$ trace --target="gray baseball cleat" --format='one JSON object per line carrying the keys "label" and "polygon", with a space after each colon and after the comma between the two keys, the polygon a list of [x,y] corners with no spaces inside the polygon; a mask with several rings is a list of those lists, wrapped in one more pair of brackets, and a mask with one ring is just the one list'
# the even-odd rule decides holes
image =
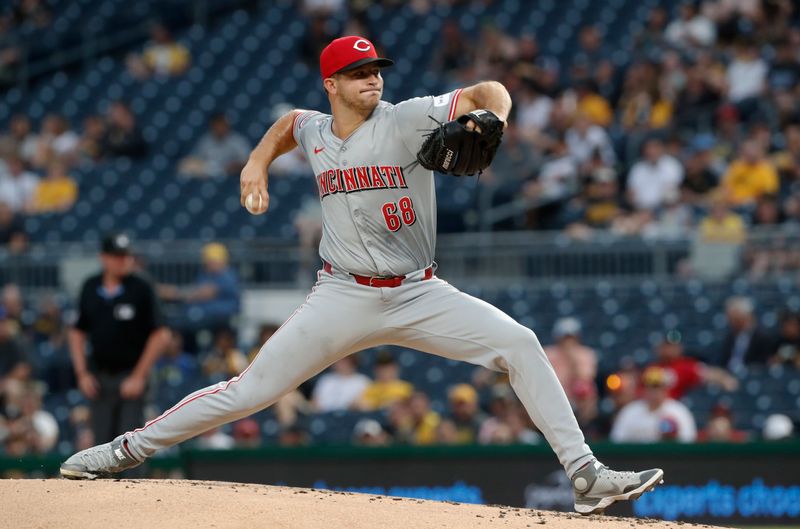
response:
{"label": "gray baseball cleat", "polygon": [[612,470],[598,461],[594,460],[576,473],[572,479],[575,501],[574,507],[577,512],[584,515],[595,514],[601,514],[610,505],[619,500],[636,500],[644,493],[654,489],[656,485],[663,482],[663,469],[652,469],[639,472],[620,472]]}
{"label": "gray baseball cleat", "polygon": [[119,436],[109,443],[98,445],[81,451],[68,458],[60,467],[61,476],[68,479],[91,479],[111,477],[112,473],[117,473],[137,466],[142,463],[135,459],[130,453],[127,448],[123,446],[124,436]]}

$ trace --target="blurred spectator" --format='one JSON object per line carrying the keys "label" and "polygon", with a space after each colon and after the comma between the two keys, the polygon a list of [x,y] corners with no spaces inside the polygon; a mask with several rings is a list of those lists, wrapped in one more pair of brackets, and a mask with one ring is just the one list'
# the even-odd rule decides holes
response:
{"label": "blurred spectator", "polygon": [[616,417],[610,436],[612,441],[619,442],[651,443],[669,440],[676,440],[680,442],[694,442],[697,434],[694,419],[690,411],[680,402],[668,397],[669,390],[665,372],[661,367],[652,366],[643,372],[644,397],[625,406]]}
{"label": "blurred spectator", "polygon": [[530,420],[524,409],[516,398],[510,386],[495,386],[489,406],[490,416],[484,420],[480,426],[477,441],[481,444],[538,444],[542,437],[529,426]]}
{"label": "blurred spectator", "polygon": [[671,121],[674,106],[668,98],[669,94],[665,92],[665,87],[659,86],[657,65],[650,62],[640,62],[630,66],[626,73],[622,92],[619,101],[620,122],[624,130],[633,136],[628,138],[629,150],[635,152],[642,134],[654,129],[661,129],[666,127]]}
{"label": "blurred spectator", "polygon": [[583,196],[569,204],[568,208],[572,217],[567,227],[567,233],[576,238],[583,239],[589,238],[592,229],[604,229],[611,228],[624,212],[619,201],[617,177],[614,170],[607,168],[602,168],[593,172],[584,188]]}
{"label": "blurred spectator", "polygon": [[678,196],[680,187],[685,173],[679,161],[665,152],[663,143],[660,139],[653,138],[644,142],[642,149],[642,159],[635,163],[630,172],[627,183],[627,190],[630,201],[638,210],[654,210],[665,204],[669,197]]}
{"label": "blurred spectator", "polygon": [[759,55],[759,49],[752,43],[742,39],[734,48],[735,54],[726,71],[727,87],[727,97],[729,101],[736,105],[739,111],[748,116],[756,111],[757,98],[763,94],[765,88],[768,71],[768,65]]}
{"label": "blurred spectator", "polygon": [[228,249],[222,244],[214,242],[205,245],[202,250],[203,269],[198,276],[193,286],[186,288],[179,288],[173,285],[159,285],[157,290],[160,297],[166,301],[181,302],[183,306],[175,320],[175,325],[184,332],[188,349],[195,351],[194,334],[201,329],[213,331],[218,328],[230,327],[240,308],[240,288],[237,274],[230,265]]}
{"label": "blurred spectator", "polygon": [[[602,35],[600,30],[596,26],[588,25],[581,28],[579,32],[578,39],[579,48],[573,57],[573,63],[585,64],[588,71],[593,71],[604,58],[604,53]],[[578,81],[579,79],[573,77],[573,81]]]}
{"label": "blurred spectator", "polygon": [[161,356],[155,364],[152,377],[155,384],[158,404],[160,408],[171,406],[184,396],[188,390],[193,390],[200,385],[200,368],[197,358],[185,352],[181,334],[175,330],[169,329],[169,338],[166,343]]}
{"label": "blurred spectator", "polygon": [[430,445],[436,443],[436,432],[441,420],[439,414],[431,409],[429,397],[423,392],[417,391],[413,393],[408,402],[408,407],[411,419],[412,435],[411,442],[415,445]]}
{"label": "blurred spectator", "polygon": [[593,125],[589,117],[583,114],[577,114],[574,124],[566,133],[566,140],[569,152],[581,169],[590,161],[596,151],[606,166],[613,166],[616,160],[616,156],[612,147],[610,138],[605,130],[601,126]]}
{"label": "blurred spectator", "polygon": [[279,446],[286,447],[291,447],[306,446],[310,444],[311,440],[308,431],[300,425],[296,424],[292,424],[283,428],[280,433],[278,442]]}
{"label": "blurred spectator", "polygon": [[717,404],[712,411],[711,417],[703,430],[699,431],[697,440],[700,442],[731,442],[736,443],[748,441],[748,433],[737,429],[734,426],[731,414],[731,410],[727,407]]}
{"label": "blurred spectator", "polygon": [[712,21],[701,13],[698,8],[698,5],[690,1],[684,1],[679,7],[679,17],[671,22],[667,27],[665,33],[666,42],[674,46],[680,48],[708,47],[714,44],[716,37],[716,29]]}
{"label": "blurred spectator", "polygon": [[681,334],[677,331],[673,330],[666,333],[657,347],[657,358],[653,365],[663,368],[666,384],[669,391],[669,397],[673,399],[680,399],[688,392],[702,384],[707,384],[720,386],[725,390],[731,392],[739,388],[738,380],[722,368],[704,364],[693,358],[685,356]]}
{"label": "blurred spectator", "polygon": [[52,18],[52,12],[44,0],[19,0],[14,7],[12,11],[12,19],[15,26],[19,28],[44,28],[51,24]]}
{"label": "blurred spectator", "polygon": [[23,345],[27,346],[31,316],[25,308],[25,304],[21,289],[16,283],[6,283],[0,292],[0,301],[6,312],[6,317],[9,323],[12,335],[15,339],[22,340]]}
{"label": "blurred spectator", "polygon": [[467,38],[462,31],[457,20],[449,19],[442,24],[440,35],[441,41],[433,57],[432,68],[448,76],[452,77],[472,65],[474,61],[475,51]]}
{"label": "blurred spectator", "polygon": [[334,35],[329,26],[329,19],[324,16],[311,16],[306,32],[300,45],[299,54],[300,58],[312,69],[316,69],[319,64],[319,58],[322,51],[337,35]]}
{"label": "blurred spectator", "polygon": [[709,72],[694,64],[686,72],[686,77],[684,85],[677,95],[675,103],[675,125],[678,130],[695,133],[709,129],[713,126],[714,114],[721,99],[721,95],[712,82],[713,78],[709,78]]}
{"label": "blurred spectator", "polygon": [[581,343],[581,325],[579,321],[571,316],[557,320],[553,330],[554,343],[543,348],[570,402],[574,404],[576,396],[575,392],[586,383],[593,385],[597,374],[597,355],[595,351]]}
{"label": "blurred spectator", "polygon": [[779,179],[774,167],[770,161],[765,158],[763,147],[753,140],[748,140],[741,147],[742,156],[731,164],[723,177],[722,184],[732,205],[750,205],[763,194],[773,194],[777,192],[779,187]]}
{"label": "blurred spectator", "polygon": [[69,124],[63,116],[56,114],[49,114],[44,118],[37,141],[35,151],[31,163],[36,169],[42,169],[47,167],[57,160],[70,166],[76,157],[80,137],[71,129]]}
{"label": "blurred spectator", "polygon": [[708,134],[702,134],[694,137],[690,143],[688,156],[685,161],[685,171],[683,180],[681,184],[681,198],[684,202],[694,205],[703,205],[709,194],[717,185],[717,177],[712,166],[712,151],[714,144],[714,137]]}
{"label": "blurred spectator", "polygon": [[190,51],[183,45],[174,40],[169,30],[163,24],[152,24],[150,31],[150,42],[146,44],[142,55],[133,54],[128,57],[127,63],[130,73],[136,78],[142,80],[154,75],[158,76],[171,77],[182,75],[188,69],[191,59]]}
{"label": "blurred spectator", "polygon": [[319,266],[318,250],[322,235],[322,211],[321,204],[318,198],[314,196],[305,196],[293,219],[293,224],[298,236],[300,256],[296,279],[300,285],[311,280],[316,280],[316,272]]}
{"label": "blurred spectator", "polygon": [[665,42],[664,36],[666,27],[668,22],[668,15],[665,9],[660,6],[656,6],[649,11],[644,28],[635,36],[634,41],[635,42],[634,51],[639,55],[645,57],[650,56],[653,51],[662,49]]}
{"label": "blurred spectator", "polygon": [[260,351],[262,347],[279,328],[280,326],[273,323],[263,323],[259,328],[256,342],[250,350],[247,356],[248,363],[252,362]]}
{"label": "blurred spectator", "polygon": [[301,2],[303,13],[311,16],[328,17],[343,10],[345,6],[345,0],[302,0]]}
{"label": "blurred spectator", "polygon": [[789,439],[793,437],[794,429],[794,425],[791,419],[786,414],[776,414],[768,415],[764,423],[762,431],[762,438],[767,441],[780,441]]}
{"label": "blurred spectator", "polygon": [[381,352],[376,359],[374,367],[374,379],[364,391],[357,404],[358,409],[367,411],[381,409],[391,406],[395,401],[408,399],[413,394],[414,388],[409,382],[400,379],[400,367],[389,352]]}
{"label": "blurred spectator", "polygon": [[198,448],[202,450],[229,450],[235,448],[235,442],[232,436],[225,432],[220,428],[213,428],[205,432],[196,438],[195,445]]}
{"label": "blurred spectator", "polygon": [[744,240],[746,236],[746,227],[741,216],[733,212],[728,205],[727,201],[723,194],[719,193],[713,193],[709,200],[710,204],[710,210],[708,215],[700,221],[699,228],[699,236],[703,243],[720,243],[741,244]]}
{"label": "blurred spectator", "polygon": [[203,372],[211,384],[229,379],[240,374],[247,366],[247,357],[237,348],[235,332],[228,328],[220,328],[215,333],[211,349],[200,355],[200,361]]}
{"label": "blurred spectator", "polygon": [[448,393],[449,411],[447,418],[455,427],[455,437],[451,440],[456,444],[472,444],[477,442],[480,427],[486,418],[479,408],[478,396],[477,391],[469,384],[464,383],[453,386]]}
{"label": "blurred spectator", "polygon": [[753,364],[765,364],[773,352],[774,342],[767,333],[759,328],[755,319],[753,302],[749,298],[741,297],[731,297],[726,301],[725,308],[728,325],[728,329],[716,358],[710,363],[726,368],[730,371],[736,373],[743,366]]}
{"label": "blurred spectator", "polygon": [[14,338],[12,327],[12,322],[8,321],[6,309],[0,305],[0,396],[9,381],[25,382],[30,378],[31,372],[31,365],[28,359],[27,353]]}
{"label": "blurred spectator", "polygon": [[106,150],[106,142],[107,128],[106,123],[103,117],[98,115],[92,114],[84,118],[83,123],[83,131],[79,141],[79,154],[82,161],[90,163],[95,163],[100,161],[108,154]]}
{"label": "blurred spectator", "polygon": [[230,125],[224,114],[215,114],[211,119],[209,125],[210,130],[202,136],[195,146],[191,155],[181,160],[179,168],[180,173],[187,176],[202,177],[238,176],[249,156],[252,145],[240,134],[231,130]]}
{"label": "blurred spectator", "polygon": [[378,421],[370,418],[363,418],[357,422],[353,430],[352,439],[353,444],[360,446],[384,446],[390,444],[391,439]]}
{"label": "blurred spectator", "polygon": [[232,437],[237,448],[258,448],[261,444],[261,430],[259,424],[252,418],[248,417],[237,421],[232,426]]}
{"label": "blurred spectator", "polygon": [[758,198],[753,212],[752,223],[753,226],[776,226],[780,224],[785,220],[777,197],[773,195],[763,195]]}
{"label": "blurred spectator", "polygon": [[600,126],[604,128],[610,126],[613,118],[613,111],[608,101],[598,93],[598,88],[595,82],[590,80],[583,80],[576,83],[577,111],[581,114],[587,116],[593,124]]}
{"label": "blurred spectator", "polygon": [[37,187],[40,181],[39,177],[34,173],[27,170],[24,160],[16,154],[12,154],[7,159],[7,167],[8,171],[6,173],[0,172],[0,202],[4,202],[10,206],[12,210],[19,213],[32,211],[32,201]]}
{"label": "blurred spectator", "polygon": [[[559,203],[569,198],[579,190],[579,183],[578,166],[569,152],[566,141],[562,138],[555,138],[549,148],[547,158],[542,165],[535,180],[529,181],[524,187],[524,194],[529,198],[534,199],[543,204]],[[520,163],[518,167],[508,167],[507,170],[512,174],[521,174],[525,167],[529,168],[534,165],[529,157],[532,150],[531,146],[521,143],[511,146],[519,151],[529,153],[527,158],[518,158]],[[503,158],[508,152],[502,147],[497,157]],[[540,211],[537,217],[546,217],[545,212]],[[546,219],[540,219],[541,223]]]}
{"label": "blurred spectator", "polygon": [[328,373],[323,374],[314,386],[312,402],[315,410],[322,412],[353,409],[359,398],[364,392],[371,382],[369,377],[357,371],[358,364],[356,355],[351,355],[335,362]]}
{"label": "blurred spectator", "polygon": [[59,432],[58,424],[51,413],[42,409],[42,397],[44,390],[40,383],[31,382],[25,383],[15,382],[6,388],[5,394],[6,398],[5,414],[7,419],[8,434],[4,442],[5,453],[11,457],[19,457],[30,454],[43,454],[52,450],[58,440]]}
{"label": "blurred spectator", "polygon": [[800,122],[793,122],[786,125],[783,130],[784,134],[785,147],[781,150],[773,155],[772,160],[780,176],[780,180],[786,185],[792,186],[791,183],[800,182]]}
{"label": "blurred spectator", "polygon": [[144,400],[150,371],[169,339],[168,331],[162,325],[156,297],[149,283],[132,273],[131,241],[124,233],[112,233],[103,238],[100,249],[101,272],[85,279],[78,301],[78,318],[68,335],[70,351],[79,389],[90,402],[95,442],[109,442],[118,435],[141,425],[144,418]]}
{"label": "blurred spectator", "polygon": [[461,444],[457,427],[453,420],[449,419],[444,419],[439,423],[436,434],[437,436],[437,444],[444,445],[452,445]]}
{"label": "blurred spectator", "polygon": [[7,203],[0,201],[0,248],[6,248],[10,253],[17,254],[22,252],[27,248],[28,238],[22,217],[15,213]]}
{"label": "blurred spectator", "polygon": [[27,115],[21,114],[16,114],[9,120],[9,130],[0,137],[0,157],[5,158],[15,154],[21,158],[27,163],[31,163],[36,155],[38,141],[38,137],[32,130],[31,122]]}
{"label": "blurred spectator", "polygon": [[8,43],[0,41],[0,88],[4,88],[12,86],[17,80],[20,55],[20,49]]}
{"label": "blurred spectator", "polygon": [[72,208],[78,197],[78,186],[76,182],[67,172],[67,166],[61,161],[53,161],[49,164],[47,174],[38,184],[33,194],[31,202],[31,213],[57,213],[64,212]]}
{"label": "blurred spectator", "polygon": [[101,151],[112,156],[143,157],[147,151],[147,146],[137,125],[136,118],[128,106],[124,102],[116,101],[109,106],[106,118],[107,124],[105,138]]}
{"label": "blurred spectator", "polygon": [[774,353],[769,362],[773,364],[785,363],[800,368],[800,314],[796,311],[785,310],[781,314],[775,342]]}

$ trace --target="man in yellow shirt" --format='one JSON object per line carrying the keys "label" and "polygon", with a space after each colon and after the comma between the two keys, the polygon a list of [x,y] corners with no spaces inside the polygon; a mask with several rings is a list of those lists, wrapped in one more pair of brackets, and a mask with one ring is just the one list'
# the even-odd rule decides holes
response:
{"label": "man in yellow shirt", "polygon": [[777,193],[779,186],[779,180],[776,170],[770,161],[765,158],[763,147],[754,140],[748,140],[742,146],[742,156],[731,164],[723,177],[722,186],[730,203],[735,206],[751,204],[762,195]]}
{"label": "man in yellow shirt", "polygon": [[77,184],[66,172],[66,168],[65,164],[59,161],[54,161],[49,165],[48,174],[38,185],[35,190],[32,199],[32,212],[39,213],[62,212],[71,208],[76,201],[78,196],[78,188]]}
{"label": "man in yellow shirt", "polygon": [[413,385],[399,378],[400,368],[390,353],[381,353],[376,360],[374,368],[374,381],[364,391],[358,403],[358,408],[366,411],[381,409],[391,406],[395,402],[408,399],[413,393]]}

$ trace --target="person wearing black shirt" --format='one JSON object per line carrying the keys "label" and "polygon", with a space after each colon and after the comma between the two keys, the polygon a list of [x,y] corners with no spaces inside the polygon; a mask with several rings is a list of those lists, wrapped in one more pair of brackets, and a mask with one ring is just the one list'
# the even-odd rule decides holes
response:
{"label": "person wearing black shirt", "polygon": [[[97,443],[109,441],[120,434],[133,429],[143,422],[144,414],[144,395],[149,372],[168,340],[168,332],[163,326],[154,290],[147,281],[131,273],[133,262],[130,239],[124,234],[110,234],[103,240],[100,255],[102,272],[87,279],[83,284],[79,301],[77,321],[69,333],[69,346],[78,385],[81,391],[91,402],[92,427]],[[90,362],[86,361],[87,342],[91,350]]]}

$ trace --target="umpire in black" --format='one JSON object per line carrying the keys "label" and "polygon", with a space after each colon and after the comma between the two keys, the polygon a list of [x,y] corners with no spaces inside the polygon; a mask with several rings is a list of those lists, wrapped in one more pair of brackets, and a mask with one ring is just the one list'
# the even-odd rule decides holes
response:
{"label": "umpire in black", "polygon": [[[156,296],[150,283],[132,272],[134,263],[129,237],[123,233],[113,233],[103,238],[100,254],[102,272],[87,279],[82,286],[79,302],[77,321],[69,333],[69,347],[78,385],[82,393],[90,400],[92,427],[96,444],[108,442],[120,434],[140,426],[144,418],[144,396],[150,370],[166,345],[169,335],[162,323]],[[87,341],[90,353],[87,359]]]}

